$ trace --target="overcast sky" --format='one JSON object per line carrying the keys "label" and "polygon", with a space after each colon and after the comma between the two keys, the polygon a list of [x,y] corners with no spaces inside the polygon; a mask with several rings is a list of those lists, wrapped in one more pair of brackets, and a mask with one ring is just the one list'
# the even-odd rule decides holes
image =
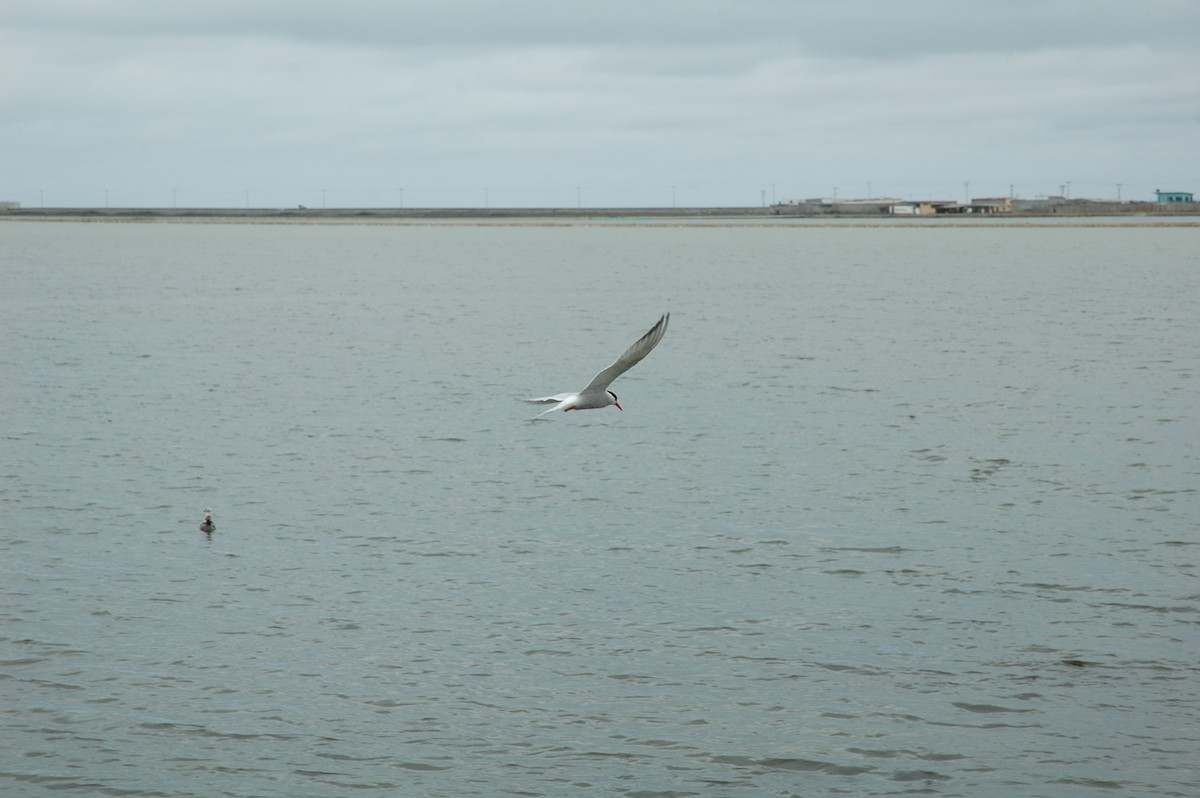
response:
{"label": "overcast sky", "polygon": [[749,205],[798,197],[932,197],[1059,194],[1105,197],[1150,198],[1155,188],[1200,191],[1200,0],[559,0],[340,0],[4,0],[0,5],[0,198],[32,206],[384,206],[594,206]]}

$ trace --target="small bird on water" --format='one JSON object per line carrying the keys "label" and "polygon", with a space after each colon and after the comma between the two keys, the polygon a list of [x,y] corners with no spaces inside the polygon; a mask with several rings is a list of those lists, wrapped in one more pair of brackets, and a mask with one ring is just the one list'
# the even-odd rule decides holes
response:
{"label": "small bird on water", "polygon": [[596,375],[588,385],[580,393],[563,393],[546,397],[526,399],[527,402],[556,404],[538,415],[544,415],[560,410],[564,412],[573,410],[598,409],[613,405],[622,410],[615,393],[608,390],[608,386],[616,379],[647,356],[663,338],[669,321],[669,313],[663,315],[653,327],[609,366]]}
{"label": "small bird on water", "polygon": [[207,534],[211,534],[215,529],[215,524],[212,519],[212,512],[210,508],[205,508],[205,515],[203,520],[199,527],[201,531]]}

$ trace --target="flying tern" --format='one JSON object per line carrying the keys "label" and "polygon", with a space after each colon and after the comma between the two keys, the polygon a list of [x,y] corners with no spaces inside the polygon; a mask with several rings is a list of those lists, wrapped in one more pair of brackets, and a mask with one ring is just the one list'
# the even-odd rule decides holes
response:
{"label": "flying tern", "polygon": [[555,403],[552,407],[542,412],[539,416],[558,411],[597,409],[613,405],[622,410],[615,393],[607,388],[616,379],[647,356],[663,338],[669,321],[669,313],[662,315],[654,326],[609,366],[597,374],[583,390],[577,393],[563,393],[550,396],[524,400],[535,403]]}

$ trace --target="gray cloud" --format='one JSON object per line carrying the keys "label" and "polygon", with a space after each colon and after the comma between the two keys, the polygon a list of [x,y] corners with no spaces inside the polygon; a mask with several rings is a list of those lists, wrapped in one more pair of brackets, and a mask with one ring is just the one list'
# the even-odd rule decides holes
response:
{"label": "gray cloud", "polygon": [[1195,49],[1200,12],[1191,0],[1155,0],[1135,5],[1115,0],[1012,0],[1002,3],[975,3],[950,0],[803,2],[795,0],[654,0],[611,0],[605,4],[572,0],[515,0],[500,7],[477,0],[442,0],[438,3],[386,0],[360,0],[334,7],[326,3],[275,0],[160,3],[153,0],[114,0],[101,4],[69,0],[17,0],[5,15],[10,28],[32,31],[72,31],[121,36],[278,37],[300,41],[392,47],[431,46],[495,47],[640,45],[705,47],[732,43],[791,48],[811,54],[893,56],[898,54],[990,51],[1025,52],[1034,50],[1153,42],[1181,49]]}
{"label": "gray cloud", "polygon": [[323,187],[336,204],[395,204],[402,186],[413,204],[479,204],[485,195],[497,204],[569,204],[585,192],[595,204],[665,204],[672,185],[682,204],[752,204],[770,190],[785,195],[852,193],[959,193],[965,180],[990,193],[1050,191],[1069,179],[1081,190],[1111,194],[1117,181],[1150,192],[1157,184],[1200,180],[1194,143],[1200,133],[1200,86],[1191,74],[1200,48],[1200,3],[1156,0],[1135,6],[1114,2],[838,2],[515,2],[503,5],[455,0],[440,3],[94,2],[12,2],[0,20],[0,130],[5,138],[3,198],[88,205],[106,187],[128,204],[156,204],[174,190],[197,204],[235,204],[251,189],[263,204],[311,203]]}

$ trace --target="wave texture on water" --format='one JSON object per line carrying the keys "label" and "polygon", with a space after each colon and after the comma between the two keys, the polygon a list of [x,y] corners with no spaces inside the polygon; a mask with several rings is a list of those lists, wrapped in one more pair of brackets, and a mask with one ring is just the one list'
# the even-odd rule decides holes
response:
{"label": "wave texture on water", "polygon": [[[1191,228],[854,228],[822,227],[89,225],[6,222],[0,241],[3,451],[0,577],[0,790],[6,795],[215,796],[732,796],[849,794],[1048,798],[1191,795],[1200,777],[1197,490],[1200,242]],[[579,387],[665,311],[673,322],[660,347],[615,385],[624,406],[535,421],[518,398]],[[198,530],[204,508],[213,507],[216,532]]]}

